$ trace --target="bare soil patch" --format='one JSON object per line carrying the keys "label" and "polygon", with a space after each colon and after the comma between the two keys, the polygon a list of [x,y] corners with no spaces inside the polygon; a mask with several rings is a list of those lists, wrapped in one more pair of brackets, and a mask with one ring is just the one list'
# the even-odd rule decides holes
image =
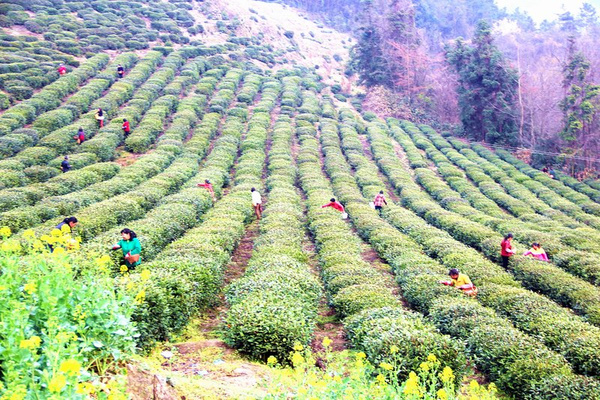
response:
{"label": "bare soil patch", "polygon": [[[378,169],[378,175],[382,180],[385,183],[387,196],[389,199],[396,203],[400,201],[400,199],[391,186],[386,176]],[[359,135],[359,138],[362,144],[363,150],[365,155],[370,161],[376,165],[370,146],[368,139],[365,135]]]}
{"label": "bare soil patch", "polygon": [[118,164],[122,167],[126,167],[132,164],[139,158],[144,155],[149,153],[139,153],[141,154],[132,153],[125,151],[123,147],[116,149],[120,153],[119,157],[113,161]]}
{"label": "bare soil patch", "polygon": [[225,285],[226,285],[240,278],[244,273],[252,254],[254,246],[254,242],[259,233],[259,222],[255,219],[247,228],[244,236],[233,253],[232,260],[227,268],[225,272]]}
{"label": "bare soil patch", "polygon": [[35,37],[40,41],[44,40],[43,35],[41,34],[36,33],[32,32],[27,29],[22,25],[14,25],[10,27],[3,27],[2,30],[4,30],[7,34],[17,36],[30,36]]}
{"label": "bare soil patch", "polygon": [[[288,63],[274,65],[271,69],[288,68],[292,65],[301,65],[307,67],[319,66],[317,72],[324,78],[324,82],[328,84],[340,83],[344,88],[352,89],[357,87],[355,80],[348,79],[344,74],[345,66],[349,56],[348,50],[354,43],[349,35],[324,26],[306,17],[304,12],[292,7],[276,3],[269,3],[252,0],[215,0],[211,5],[213,14],[219,16],[223,13],[227,14],[230,18],[234,16],[239,19],[240,25],[235,33],[237,37],[257,37],[260,33],[264,35],[263,43],[272,45],[275,50],[285,50],[284,60]],[[206,32],[189,37],[200,40],[209,45],[214,44],[222,44],[227,40],[228,34],[219,32],[216,26],[216,20],[210,19],[197,6],[189,12],[195,19],[197,23],[203,25]],[[287,30],[295,33],[291,39],[283,35]]]}

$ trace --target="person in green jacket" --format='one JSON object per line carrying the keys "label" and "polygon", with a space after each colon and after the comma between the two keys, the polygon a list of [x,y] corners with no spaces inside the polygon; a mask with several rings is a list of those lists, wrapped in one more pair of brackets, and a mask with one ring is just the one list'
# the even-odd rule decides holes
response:
{"label": "person in green jacket", "polygon": [[124,258],[126,267],[130,270],[135,269],[141,262],[141,245],[139,240],[135,232],[127,228],[126,228],[121,231],[122,238],[117,244],[112,247],[112,251],[113,250],[121,249],[123,253]]}

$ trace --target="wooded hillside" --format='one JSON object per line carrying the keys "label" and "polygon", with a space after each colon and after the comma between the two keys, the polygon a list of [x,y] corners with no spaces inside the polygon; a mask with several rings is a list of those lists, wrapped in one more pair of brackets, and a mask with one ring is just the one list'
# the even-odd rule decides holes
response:
{"label": "wooded hillside", "polygon": [[[357,73],[366,87],[375,88],[367,99],[367,107],[384,116],[398,116],[426,122],[472,140],[483,140],[490,144],[509,145],[526,149],[520,153],[537,166],[555,166],[583,178],[594,174],[600,167],[600,122],[597,115],[600,56],[599,50],[600,26],[596,9],[586,2],[577,13],[564,12],[551,21],[546,20],[537,25],[530,16],[519,10],[509,12],[499,8],[492,0],[464,1],[393,0],[343,1],[291,0],[285,2],[302,8],[321,16],[328,24],[354,32],[360,41],[353,49],[353,63],[348,73]],[[482,47],[481,36],[478,26],[482,20],[490,24],[485,30],[486,48]],[[457,52],[468,53],[460,60]]]}

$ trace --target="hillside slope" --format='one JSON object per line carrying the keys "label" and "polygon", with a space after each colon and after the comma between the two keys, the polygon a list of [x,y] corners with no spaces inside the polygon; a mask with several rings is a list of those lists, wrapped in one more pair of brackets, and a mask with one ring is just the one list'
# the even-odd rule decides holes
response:
{"label": "hillside slope", "polygon": [[[197,23],[204,26],[205,32],[192,37],[208,44],[221,44],[227,41],[229,35],[219,31],[217,24],[218,20],[212,18],[226,14],[230,19],[237,18],[240,23],[235,32],[237,37],[256,37],[262,34],[264,44],[272,45],[275,51],[280,50],[286,53],[279,59],[284,63],[271,67],[275,71],[283,67],[298,65],[311,68],[318,66],[317,72],[322,76],[326,84],[341,84],[345,89],[349,89],[351,83],[343,73],[349,57],[348,49],[353,45],[353,40],[349,35],[324,26],[310,19],[305,13],[298,9],[277,3],[269,3],[252,0],[215,0],[207,3],[195,3],[194,8],[191,12]],[[293,32],[293,37],[289,38],[285,36],[286,31]],[[256,62],[260,67],[267,67],[264,63]]]}

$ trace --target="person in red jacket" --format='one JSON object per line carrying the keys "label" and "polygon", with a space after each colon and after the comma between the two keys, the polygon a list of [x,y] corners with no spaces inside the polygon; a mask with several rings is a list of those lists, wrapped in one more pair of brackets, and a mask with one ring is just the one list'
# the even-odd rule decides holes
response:
{"label": "person in red jacket", "polygon": [[508,233],[504,238],[502,242],[501,243],[501,250],[502,266],[507,269],[509,261],[509,257],[510,257],[515,254],[515,252],[512,248],[512,246],[511,242],[513,237],[513,233]]}
{"label": "person in red jacket", "polygon": [[384,204],[387,206],[387,202],[384,196],[384,192],[380,190],[379,194],[377,194],[373,201],[374,206],[375,210],[381,211]]}
{"label": "person in red jacket", "polygon": [[130,133],[130,124],[127,119],[123,119],[122,130],[123,128],[125,138],[127,138]]}
{"label": "person in red jacket", "polygon": [[82,127],[80,127],[77,133],[74,137],[74,138],[77,142],[77,144],[82,144],[85,140],[85,135],[84,131]]}
{"label": "person in red jacket", "polygon": [[321,208],[331,207],[343,213],[345,212],[345,210],[342,204],[336,201],[335,198],[331,198],[330,201],[330,203],[323,205]]}
{"label": "person in red jacket", "polygon": [[67,70],[65,66],[63,65],[65,64],[60,64],[60,65],[57,70],[58,72],[61,76],[66,74]]}
{"label": "person in red jacket", "polygon": [[206,188],[210,195],[211,195],[213,202],[216,200],[214,190],[212,185],[208,179],[207,180],[206,178],[205,183],[198,183],[197,186]]}

